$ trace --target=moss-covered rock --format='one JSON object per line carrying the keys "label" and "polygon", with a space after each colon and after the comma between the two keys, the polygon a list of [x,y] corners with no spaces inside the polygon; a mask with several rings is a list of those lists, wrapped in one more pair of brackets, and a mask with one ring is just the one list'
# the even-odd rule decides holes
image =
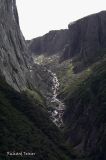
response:
{"label": "moss-covered rock", "polygon": [[32,152],[36,153],[36,156],[32,157],[23,157],[23,159],[32,159],[39,160],[43,159],[48,160],[70,160],[71,155],[64,145],[64,141],[62,135],[56,126],[52,123],[48,117],[48,115],[44,108],[42,107],[42,103],[41,98],[38,93],[34,94],[34,99],[38,98],[37,99],[38,103],[37,104],[35,100],[32,101],[26,94],[22,93],[21,94],[15,91],[10,87],[6,84],[4,80],[0,79],[0,159],[7,159],[11,158],[15,159],[19,159],[22,157],[7,157],[6,155],[8,151],[24,152]]}
{"label": "moss-covered rock", "polygon": [[75,152],[77,154],[81,157],[85,156],[85,160],[88,156],[88,159],[93,160],[98,160],[100,159],[105,160],[106,158],[105,150],[106,148],[106,125],[105,127],[106,121],[106,62],[105,60],[101,60],[93,65],[90,69],[90,74],[86,74],[88,75],[84,77],[83,82],[81,79],[80,83],[73,82],[77,85],[72,86],[68,91],[64,93],[65,98],[64,98],[67,105],[66,111],[64,115],[64,120],[65,126],[66,126],[64,130],[67,141],[72,145]]}

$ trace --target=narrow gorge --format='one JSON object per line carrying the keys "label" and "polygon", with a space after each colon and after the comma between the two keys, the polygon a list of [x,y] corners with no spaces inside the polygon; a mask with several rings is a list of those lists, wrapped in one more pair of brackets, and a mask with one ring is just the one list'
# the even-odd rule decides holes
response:
{"label": "narrow gorge", "polygon": [[48,70],[52,76],[53,80],[52,78],[53,82],[53,87],[52,85],[53,95],[51,101],[51,105],[53,102],[53,107],[50,108],[51,111],[48,112],[52,115],[50,117],[53,122],[54,123],[60,128],[64,127],[63,120],[62,121],[64,112],[65,109],[65,106],[63,102],[57,98],[58,93],[57,95],[59,88],[59,82],[57,77],[55,73],[54,73],[49,70]]}
{"label": "narrow gorge", "polygon": [[[48,78],[45,83],[47,84],[49,80],[50,82],[49,87],[50,93],[49,95],[43,92],[42,92],[44,95],[46,99],[48,108],[48,112],[50,116],[50,118],[53,122],[54,124],[60,128],[62,128],[64,126],[62,118],[63,118],[64,110],[65,110],[65,106],[63,102],[58,97],[60,86],[60,84],[57,76],[56,73],[53,72],[50,64],[49,65],[49,66],[42,61],[45,61],[45,58],[40,56],[33,56],[33,58],[35,65],[39,65],[40,69],[41,67],[43,71],[44,69],[44,74],[49,76],[48,77]],[[45,91],[48,92],[48,89]],[[41,91],[43,88],[42,86]],[[47,59],[49,59],[48,57]]]}
{"label": "narrow gorge", "polygon": [[[35,38],[31,40],[25,40],[20,28],[16,3],[16,0],[0,0],[0,160],[8,160],[12,159],[17,160],[21,159],[30,160],[106,160],[106,10],[80,19],[68,25],[68,29],[54,30],[40,37]],[[24,154],[22,153],[33,153],[33,156],[17,156],[16,153]]]}

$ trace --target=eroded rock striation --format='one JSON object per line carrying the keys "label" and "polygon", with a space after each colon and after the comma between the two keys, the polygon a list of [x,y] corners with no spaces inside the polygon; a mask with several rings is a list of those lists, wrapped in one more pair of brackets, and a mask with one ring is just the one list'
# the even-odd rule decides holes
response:
{"label": "eroded rock striation", "polygon": [[27,84],[28,68],[28,60],[27,55],[28,57],[27,50],[25,40],[20,30],[18,17],[16,5],[16,1],[14,0],[0,0],[0,75],[5,78],[5,79],[8,83],[9,84],[18,91],[19,91],[25,88]]}
{"label": "eroded rock striation", "polygon": [[[44,97],[41,94],[39,90],[31,90],[31,88],[36,87],[34,82],[44,77],[36,77],[36,74],[39,72],[43,74],[42,67],[37,68],[34,64],[36,70],[33,74],[33,63],[28,55],[26,44],[22,34],[20,30],[15,0],[0,0],[0,147],[0,159],[7,159],[7,155],[10,160],[13,156],[13,159],[19,159],[20,154],[16,154],[21,151],[21,154],[26,160],[32,159],[37,160],[45,159],[46,160],[70,160],[72,156],[67,148],[64,144],[63,137],[58,128],[52,123],[46,110],[46,105]],[[30,157],[27,155],[24,156],[23,152],[31,152],[30,153],[34,152],[34,156],[31,155]],[[12,155],[8,155],[11,151]],[[27,88],[24,92],[21,91]],[[42,84],[42,79],[40,81]]]}
{"label": "eroded rock striation", "polygon": [[28,41],[29,46],[29,50],[33,53],[33,55],[45,54],[46,55],[51,55],[59,53],[61,54],[66,44],[69,44],[69,38],[70,40],[69,31],[68,29],[63,29],[65,30],[55,30],[51,31],[43,36],[41,37],[36,38],[31,40],[32,41]]}
{"label": "eroded rock striation", "polygon": [[[65,112],[63,118],[64,128],[64,132],[67,143],[70,145],[74,152],[80,159],[95,160],[106,160],[106,99],[106,62],[105,58],[106,50],[106,10],[101,12],[88,16],[70,24],[69,23],[68,38],[68,42],[64,42],[63,48],[57,53],[60,53],[61,65],[55,60],[53,63],[53,55],[47,54],[45,60],[48,56],[48,62],[47,67],[49,67],[55,71],[57,76],[59,77],[60,85],[62,85],[59,97],[60,99],[64,100],[65,106]],[[39,51],[39,45],[44,37],[40,37],[36,39],[29,42],[29,48],[33,44],[34,49],[32,55],[42,54],[45,55],[45,50],[41,50]],[[46,49],[46,52],[51,46],[53,50],[58,43],[54,43]],[[64,60],[69,59],[69,64]],[[45,38],[45,46],[48,42]],[[49,45],[53,40],[53,36],[51,39]],[[66,67],[63,63],[63,61],[66,62]],[[64,39],[63,35],[61,39]],[[55,114],[57,112],[52,112]]]}
{"label": "eroded rock striation", "polygon": [[[74,22],[69,24],[70,40],[70,44],[64,48],[63,57],[62,55],[62,60],[77,57],[81,62],[83,59],[84,64],[82,65],[85,65],[94,62],[103,56],[106,50],[106,15],[106,11],[102,11],[102,12],[97,13],[83,18],[78,20]],[[77,61],[76,59],[75,61]]]}
{"label": "eroded rock striation", "polygon": [[[60,62],[70,58],[73,59],[73,64],[75,68],[75,71],[80,71],[85,67],[83,66],[87,66],[92,63],[93,63],[99,59],[105,54],[106,48],[106,11],[102,11],[102,12],[97,13],[83,18],[71,23],[68,25],[68,29],[55,31],[51,31],[45,35],[44,36],[33,39],[30,41],[28,41],[29,50],[31,51],[33,55],[38,55],[40,54],[49,55],[49,56],[54,54],[59,53],[60,57]],[[80,63],[78,62],[79,60],[80,62]]]}

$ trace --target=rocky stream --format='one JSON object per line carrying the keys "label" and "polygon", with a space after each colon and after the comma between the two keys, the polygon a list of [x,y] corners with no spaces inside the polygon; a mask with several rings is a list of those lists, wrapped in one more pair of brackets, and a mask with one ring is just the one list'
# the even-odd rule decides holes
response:
{"label": "rocky stream", "polygon": [[55,105],[51,105],[53,106],[50,110],[50,112],[49,110],[51,120],[55,123],[55,125],[59,127],[60,128],[62,128],[64,126],[63,123],[62,117],[65,109],[65,107],[64,103],[60,100],[59,100],[57,96],[58,94],[57,95],[59,88],[59,82],[57,77],[55,73],[54,73],[50,70],[47,71],[51,74],[52,78],[53,85],[52,86],[52,94],[51,103]]}

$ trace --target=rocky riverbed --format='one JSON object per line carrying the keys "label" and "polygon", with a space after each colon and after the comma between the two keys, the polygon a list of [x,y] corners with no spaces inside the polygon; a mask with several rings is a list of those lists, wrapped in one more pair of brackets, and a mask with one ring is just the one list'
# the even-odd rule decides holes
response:
{"label": "rocky riverbed", "polygon": [[50,101],[53,107],[50,109],[49,114],[50,112],[50,117],[52,120],[56,125],[56,126],[61,127],[63,127],[63,122],[62,118],[65,108],[65,106],[63,102],[60,102],[62,101],[58,99],[57,96],[58,94],[57,93],[59,89],[59,82],[57,77],[55,73],[54,73],[50,70],[47,71],[51,74],[52,78],[53,85],[52,86],[52,94],[53,92],[52,96],[51,101]]}
{"label": "rocky riverbed", "polygon": [[[41,88],[40,86],[40,82],[36,82],[39,83],[39,89],[45,96],[47,102],[48,112],[50,116],[50,118],[53,122],[54,124],[60,128],[61,128],[65,125],[63,125],[63,121],[62,119],[65,108],[65,106],[63,102],[59,99],[58,100],[59,85],[60,87],[59,81],[57,77],[56,73],[52,72],[52,70],[44,64],[43,66],[42,57],[39,57],[42,59],[40,59],[36,57],[34,57],[34,61],[37,68],[40,68],[40,73],[42,69],[42,74],[39,73],[39,76],[42,78],[38,78],[42,80],[41,84],[44,83],[44,84]],[[35,72],[35,69],[34,70]],[[38,69],[37,70],[38,72]]]}

